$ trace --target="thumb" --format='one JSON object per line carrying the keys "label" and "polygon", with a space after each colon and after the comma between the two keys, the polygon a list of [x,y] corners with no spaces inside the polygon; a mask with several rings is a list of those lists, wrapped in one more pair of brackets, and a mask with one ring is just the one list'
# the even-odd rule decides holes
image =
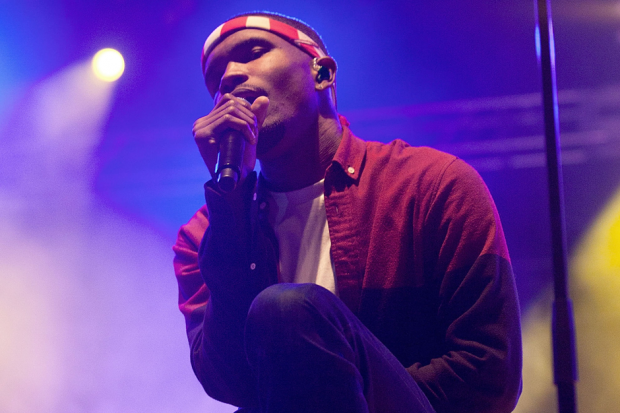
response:
{"label": "thumb", "polygon": [[266,117],[269,104],[269,99],[265,96],[259,96],[253,103],[251,107],[252,111],[256,117],[257,121],[257,127],[260,128]]}

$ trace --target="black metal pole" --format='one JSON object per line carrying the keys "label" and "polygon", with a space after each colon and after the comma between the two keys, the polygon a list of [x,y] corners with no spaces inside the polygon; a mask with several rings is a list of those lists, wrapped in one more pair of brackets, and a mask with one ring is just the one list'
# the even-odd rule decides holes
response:
{"label": "black metal pole", "polygon": [[553,256],[554,284],[554,296],[552,326],[554,376],[558,397],[558,408],[560,413],[576,413],[577,409],[575,389],[577,378],[577,366],[573,315],[572,306],[568,291],[568,286],[563,189],[559,139],[560,135],[555,66],[555,52],[550,0],[537,0],[537,48],[542,74],[543,101],[549,192]]}

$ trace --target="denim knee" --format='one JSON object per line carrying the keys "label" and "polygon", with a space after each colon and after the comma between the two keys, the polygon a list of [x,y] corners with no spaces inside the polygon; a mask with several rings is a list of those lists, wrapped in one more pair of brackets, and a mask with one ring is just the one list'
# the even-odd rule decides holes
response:
{"label": "denim knee", "polygon": [[292,284],[282,283],[273,285],[265,289],[253,300],[248,313],[246,324],[246,330],[250,326],[272,331],[281,328],[293,328],[304,322],[304,319],[308,312],[315,308],[316,300],[320,300],[326,294],[332,294],[327,290],[315,284]]}
{"label": "denim knee", "polygon": [[315,316],[318,309],[322,308],[321,302],[327,299],[335,298],[331,292],[316,284],[282,284],[271,285],[257,295],[249,309],[246,321],[246,334],[270,335],[270,341],[277,337],[288,339],[307,328]]}

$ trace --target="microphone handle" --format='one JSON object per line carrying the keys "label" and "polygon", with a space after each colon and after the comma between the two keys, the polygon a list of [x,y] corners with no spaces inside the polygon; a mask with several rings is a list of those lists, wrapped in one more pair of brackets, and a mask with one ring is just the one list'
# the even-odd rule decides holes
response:
{"label": "microphone handle", "polygon": [[245,140],[241,132],[229,128],[224,134],[220,142],[220,146],[218,156],[217,170],[216,172],[218,185],[221,191],[227,193],[234,190],[239,180],[243,163],[243,157],[245,146]]}

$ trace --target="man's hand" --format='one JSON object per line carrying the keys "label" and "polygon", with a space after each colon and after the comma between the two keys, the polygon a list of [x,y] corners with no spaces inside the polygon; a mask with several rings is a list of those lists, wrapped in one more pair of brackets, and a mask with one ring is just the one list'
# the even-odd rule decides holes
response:
{"label": "man's hand", "polygon": [[260,96],[251,104],[244,99],[235,97],[231,94],[224,94],[211,112],[206,116],[198,119],[193,125],[193,135],[201,155],[212,177],[215,177],[215,170],[220,140],[224,131],[231,129],[241,132],[246,141],[243,163],[240,180],[241,183],[254,168],[256,161],[256,146],[258,139],[258,133],[266,116],[270,100],[264,96]]}

